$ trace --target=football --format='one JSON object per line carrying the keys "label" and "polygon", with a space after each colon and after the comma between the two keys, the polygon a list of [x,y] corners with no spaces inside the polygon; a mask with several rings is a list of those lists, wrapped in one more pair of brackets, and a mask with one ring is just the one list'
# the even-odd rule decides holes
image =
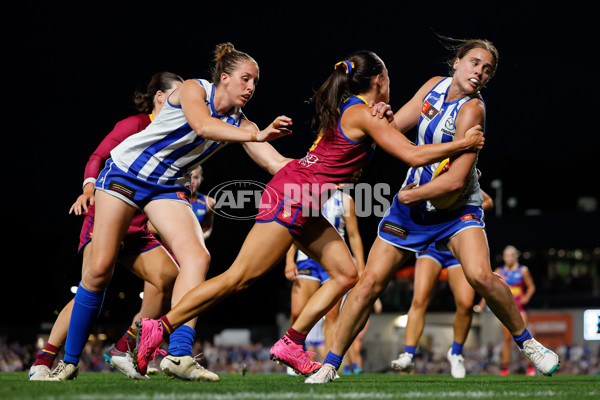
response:
{"label": "football", "polygon": [[[461,191],[459,191],[451,195],[431,200],[430,199],[430,203],[437,209],[446,209],[453,205],[458,199],[464,191],[464,189]],[[434,172],[431,180],[435,179],[442,174],[448,171],[449,167],[449,159],[447,158],[441,162]],[[468,187],[469,182],[466,183],[465,187]]]}

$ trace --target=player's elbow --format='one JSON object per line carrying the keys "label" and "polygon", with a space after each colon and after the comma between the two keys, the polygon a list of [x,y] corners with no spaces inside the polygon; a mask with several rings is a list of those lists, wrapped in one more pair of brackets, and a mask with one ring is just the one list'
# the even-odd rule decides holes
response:
{"label": "player's elbow", "polygon": [[422,167],[428,165],[425,159],[422,158],[417,155],[409,155],[404,161],[412,168],[417,168]]}
{"label": "player's elbow", "polygon": [[213,121],[203,119],[199,119],[199,120],[192,121],[188,121],[189,126],[191,127],[198,136],[199,137],[203,139],[209,139],[209,134],[211,131],[211,122]]}
{"label": "player's elbow", "polygon": [[201,139],[206,139],[207,133],[207,129],[205,125],[201,124],[196,124],[195,126],[191,126],[194,131]]}
{"label": "player's elbow", "polygon": [[448,185],[448,192],[454,193],[460,191],[466,184],[466,179],[464,179],[460,177],[455,177],[457,178],[451,179],[449,180]]}

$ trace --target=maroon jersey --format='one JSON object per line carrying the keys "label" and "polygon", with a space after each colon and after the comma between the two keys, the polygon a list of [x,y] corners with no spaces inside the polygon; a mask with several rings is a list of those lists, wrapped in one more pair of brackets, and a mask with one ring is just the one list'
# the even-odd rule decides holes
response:
{"label": "maroon jersey", "polygon": [[103,140],[91,156],[85,168],[84,178],[84,182],[90,179],[96,179],[103,168],[107,159],[110,158],[110,151],[128,137],[145,129],[151,123],[151,116],[148,114],[140,114],[128,117],[118,122],[113,129]]}
{"label": "maroon jersey", "polygon": [[300,203],[305,207],[310,204],[311,208],[321,210],[324,203],[336,189],[346,183],[357,180],[363,167],[370,161],[375,149],[375,142],[369,137],[358,143],[347,138],[342,131],[340,125],[341,117],[348,108],[357,104],[367,104],[364,99],[351,95],[340,104],[340,116],[335,127],[322,131],[318,136],[304,158],[291,161],[278,172],[269,183],[268,186],[284,196],[292,199]]}
{"label": "maroon jersey", "polygon": [[[98,147],[94,152],[86,165],[84,177],[86,181],[97,178],[107,159],[110,158],[110,151],[125,139],[130,136],[143,130],[149,125],[152,119],[150,114],[139,114],[128,117],[118,122],[113,129],[102,141]],[[147,225],[147,216],[143,213],[138,211],[135,215],[128,229],[123,244],[121,255],[133,254],[138,254],[153,248],[160,244],[149,231]],[[86,214],[80,234],[79,252],[92,239],[93,233],[93,224],[95,212],[95,207],[90,205]]]}

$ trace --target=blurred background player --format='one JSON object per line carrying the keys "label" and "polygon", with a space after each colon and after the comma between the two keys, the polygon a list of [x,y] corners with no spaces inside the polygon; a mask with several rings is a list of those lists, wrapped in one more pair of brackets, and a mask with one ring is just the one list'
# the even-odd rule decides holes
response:
{"label": "blurred background player", "polygon": [[204,235],[204,239],[208,239],[212,232],[214,220],[214,212],[215,200],[199,191],[203,178],[203,166],[199,166],[191,172],[191,183],[190,187],[192,192],[190,199],[192,209],[198,220],[202,229]]}
{"label": "blurred background player", "polygon": [[[290,326],[292,326],[308,301],[317,290],[329,279],[329,275],[322,266],[292,245],[286,256],[286,262],[285,275],[288,280],[292,281]],[[361,236],[359,230],[357,217],[355,211],[355,206],[353,198],[342,190],[338,190],[324,203],[322,214],[339,233],[342,238],[346,237],[359,274],[364,270],[364,250]],[[339,312],[341,301],[327,312],[324,319],[319,321],[310,331],[307,340],[312,339],[311,333],[317,337],[324,336],[325,345],[329,347]],[[288,372],[291,376],[292,372],[288,366]],[[319,330],[324,331],[319,336]],[[324,354],[319,359],[323,360]]]}
{"label": "blurred background player", "polygon": [[[427,309],[433,291],[442,271],[446,270],[448,282],[454,298],[456,307],[453,327],[454,339],[451,347],[448,351],[447,356],[451,366],[451,375],[455,378],[464,378],[466,373],[462,351],[470,329],[472,320],[475,291],[469,284],[459,263],[450,251],[440,251],[435,249],[435,244],[431,244],[427,249],[416,254],[416,259],[413,297],[409,311],[404,340],[404,352],[396,359],[391,362],[391,366],[395,369],[404,372],[411,372],[414,366],[414,358],[417,346],[424,329]],[[493,201],[489,195],[482,190],[484,212],[493,208]]]}
{"label": "blurred background player", "polygon": [[[495,269],[495,272],[500,275],[509,286],[522,317],[526,325],[528,324],[528,304],[536,289],[529,268],[519,263],[519,253],[515,246],[509,245],[503,249],[503,257],[504,265]],[[510,374],[509,367],[513,345],[512,337],[505,327],[502,325],[503,339],[503,343],[501,355],[501,370],[500,375],[504,376]],[[529,363],[526,373],[529,376],[536,376],[536,369]],[[478,310],[481,311],[485,309],[485,299],[482,299],[479,304]]]}
{"label": "blurred background player", "polygon": [[[172,91],[181,85],[183,78],[170,72],[163,72],[153,75],[144,93],[135,92],[134,101],[140,114],[128,117],[116,124],[114,128],[102,141],[87,162],[84,174],[83,192],[72,206],[69,213],[85,216],[81,231],[78,251],[82,256],[84,269],[89,262],[91,251],[95,212],[94,186],[97,178],[106,161],[110,156],[110,151],[126,138],[145,129],[158,114]],[[144,294],[140,311],[134,317],[133,321],[144,315],[158,315],[170,306],[172,288],[179,270],[174,261],[151,233],[148,228],[145,214],[138,212],[133,219],[123,240],[122,248],[119,254],[119,262],[144,280]],[[71,300],[61,311],[52,328],[48,341],[38,353],[37,358],[29,373],[29,380],[46,380],[50,378],[50,370],[56,356],[65,342],[74,300]],[[134,328],[130,327],[120,340],[109,351],[109,361],[113,367],[133,378],[144,379],[133,367],[132,358],[128,351],[132,350],[135,340]]]}

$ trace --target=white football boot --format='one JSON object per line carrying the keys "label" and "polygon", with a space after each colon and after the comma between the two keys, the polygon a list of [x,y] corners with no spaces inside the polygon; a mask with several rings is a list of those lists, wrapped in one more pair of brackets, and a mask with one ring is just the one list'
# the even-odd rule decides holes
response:
{"label": "white football boot", "polygon": [[461,355],[455,355],[451,354],[452,349],[448,349],[447,358],[450,363],[451,367],[451,375],[455,378],[459,379],[464,378],[466,374],[466,370],[464,364],[464,357]]}
{"label": "white football boot", "polygon": [[51,372],[50,368],[44,365],[35,365],[30,368],[28,375],[28,379],[34,381],[47,381],[51,374]]}
{"label": "white football boot", "polygon": [[57,366],[51,373],[47,381],[62,381],[71,380],[75,379],[78,375],[79,370],[79,366],[74,364],[67,363],[62,360],[60,360]]}
{"label": "white football boot", "polygon": [[414,360],[413,362],[414,355],[410,353],[401,353],[397,359],[391,361],[391,365],[393,369],[403,372],[412,372],[414,365]]}
{"label": "white football boot", "polygon": [[166,355],[160,363],[160,368],[165,375],[178,378],[183,380],[198,381],[217,382],[221,379],[216,374],[206,369],[197,362],[197,357],[193,357],[188,355],[182,356]]}
{"label": "white football boot", "polygon": [[551,376],[558,368],[560,364],[560,360],[557,354],[547,348],[533,338],[527,340],[523,343],[523,347],[520,351],[529,359],[538,371],[544,375]]}
{"label": "white football boot", "polygon": [[312,384],[320,384],[332,382],[332,381],[337,379],[338,377],[337,371],[333,365],[327,363],[322,365],[320,369],[312,375],[308,377],[305,381],[305,383]]}

